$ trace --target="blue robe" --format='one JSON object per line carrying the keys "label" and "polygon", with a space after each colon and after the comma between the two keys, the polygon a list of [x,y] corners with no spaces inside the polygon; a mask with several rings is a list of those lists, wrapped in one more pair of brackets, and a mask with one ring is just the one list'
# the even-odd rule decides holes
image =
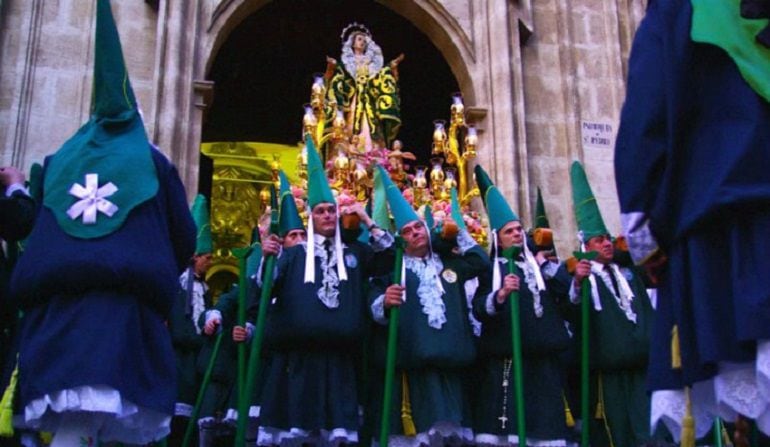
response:
{"label": "blue robe", "polygon": [[[629,64],[628,92],[622,113],[615,154],[616,177],[621,209],[626,217],[638,212],[648,219],[649,230],[669,259],[659,288],[658,301],[661,312],[653,334],[649,383],[651,389],[676,389],[715,376],[719,361],[744,362],[754,359],[757,340],[770,338],[770,264],[764,259],[770,248],[767,232],[770,222],[770,104],[751,89],[728,54],[717,46],[691,41],[692,6],[689,0],[652,1],[635,37]],[[670,353],[671,329],[677,324],[681,350],[682,369],[672,369]]]}
{"label": "blue robe", "polygon": [[74,238],[63,232],[48,207],[40,207],[38,218],[11,279],[11,296],[25,312],[20,326],[19,399],[22,406],[45,395],[81,386],[105,385],[119,391],[121,398],[144,408],[171,416],[177,391],[170,336],[165,322],[177,291],[177,278],[192,255],[195,238],[195,227],[187,207],[184,188],[174,166],[154,148],[152,152],[159,183],[158,194],[132,211],[121,228],[107,236],[88,240]]}

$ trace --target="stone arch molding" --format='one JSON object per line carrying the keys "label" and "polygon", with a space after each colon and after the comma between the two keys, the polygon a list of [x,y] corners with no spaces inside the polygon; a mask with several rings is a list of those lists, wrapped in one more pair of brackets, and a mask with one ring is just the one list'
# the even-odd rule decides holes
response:
{"label": "stone arch molding", "polygon": [[[472,0],[462,0],[448,3],[456,6],[450,10],[437,1],[418,0],[409,2],[378,1],[411,22],[431,40],[445,58],[458,82],[467,104],[471,107],[476,106],[478,93],[473,81],[472,71],[476,61],[472,35],[472,28],[473,17]],[[206,39],[201,58],[197,61],[196,72],[198,79],[203,79],[209,71],[219,49],[236,27],[248,16],[267,4],[270,0],[210,0],[212,8],[205,25]]]}
{"label": "stone arch molding", "polygon": [[[155,82],[153,139],[179,167],[190,198],[197,192],[202,120],[213,94],[213,84],[206,79],[219,49],[238,25],[247,17],[267,4],[271,0],[167,0],[160,2],[156,59],[157,72]],[[507,103],[513,83],[509,67],[497,67],[490,54],[501,54],[494,48],[498,44],[507,54],[512,37],[506,17],[509,11],[508,2],[501,2],[496,6],[472,0],[424,0],[402,1],[377,0],[382,4],[411,22],[431,40],[448,62],[464,97],[469,120],[476,123],[482,134],[480,144],[481,162],[490,165],[498,147],[512,148],[515,144],[511,131],[513,120],[513,106]],[[509,129],[498,135],[499,124]],[[499,39],[491,39],[489,35],[497,35]],[[501,135],[506,142],[500,143]]]}

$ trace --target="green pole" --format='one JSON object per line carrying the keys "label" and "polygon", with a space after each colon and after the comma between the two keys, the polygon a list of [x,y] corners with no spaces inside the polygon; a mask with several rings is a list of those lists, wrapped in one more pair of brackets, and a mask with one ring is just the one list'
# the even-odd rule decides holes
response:
{"label": "green pole", "polygon": [[[396,306],[389,309],[389,324],[386,363],[382,413],[381,420],[380,447],[388,447],[391,408],[393,393],[393,384],[395,372],[396,356],[398,329],[399,307]],[[401,276],[403,259],[403,239],[397,235],[395,243],[396,247],[393,284],[401,284],[402,280]]]}
{"label": "green pole", "polygon": [[198,414],[207,388],[211,378],[211,376],[224,332],[220,330],[217,335],[214,347],[198,393],[195,404],[188,422],[181,447],[188,447],[194,429],[197,425]]}
{"label": "green pole", "polygon": [[715,417],[713,428],[714,444],[715,447],[723,447],[723,443],[721,425],[721,420],[719,417]]}
{"label": "green pole", "polygon": [[[509,297],[511,323],[513,367],[514,371],[514,386],[516,413],[517,433],[519,440],[519,445],[526,445],[526,425],[523,389],[522,356],[519,295],[518,291],[512,291]],[[502,252],[507,261],[509,274],[517,274],[517,268],[515,261],[522,247],[512,246]]]}
{"label": "green pole", "polygon": [[[589,361],[590,307],[591,293],[585,278],[581,287],[581,363],[580,367],[581,373],[581,418],[582,422],[581,427],[581,447],[589,447],[589,416],[590,412],[589,408],[590,374]],[[590,252],[574,252],[573,255],[579,260],[585,259],[590,260],[595,259],[598,253],[594,251]]]}
{"label": "green pole", "polygon": [[[237,249],[233,251],[239,261],[239,285],[238,304],[237,325],[241,327],[245,327],[246,314],[247,280],[247,264],[246,260],[250,250]],[[238,343],[237,360],[237,389],[239,393],[237,402],[240,408],[240,400],[245,397],[241,392],[244,388],[246,368],[246,347],[245,343]]]}
{"label": "green pole", "polygon": [[584,284],[581,293],[581,325],[581,417],[582,421],[581,428],[581,447],[589,447],[589,394],[590,384],[589,353],[590,291],[586,284]]}
{"label": "green pole", "polygon": [[[253,394],[256,380],[256,375],[259,370],[262,345],[263,341],[267,310],[272,292],[273,279],[276,262],[276,255],[270,255],[264,258],[263,271],[263,284],[261,289],[258,313],[249,356],[247,372],[245,380],[245,386],[238,400],[238,416],[235,440],[235,446],[241,447],[245,446],[245,439],[248,417],[248,406],[250,398]],[[270,232],[272,234],[279,234],[279,217],[275,189],[271,184],[272,202]]]}

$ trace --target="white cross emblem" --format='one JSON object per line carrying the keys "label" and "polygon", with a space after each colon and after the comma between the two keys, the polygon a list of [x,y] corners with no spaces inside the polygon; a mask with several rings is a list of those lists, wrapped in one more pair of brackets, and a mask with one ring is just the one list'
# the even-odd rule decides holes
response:
{"label": "white cross emblem", "polygon": [[110,182],[98,188],[98,174],[85,174],[85,187],[75,183],[71,187],[68,193],[81,200],[74,203],[67,211],[68,216],[75,221],[82,213],[83,219],[83,224],[88,225],[95,224],[98,212],[101,212],[110,217],[119,209],[116,205],[106,199],[119,190],[112,182]]}

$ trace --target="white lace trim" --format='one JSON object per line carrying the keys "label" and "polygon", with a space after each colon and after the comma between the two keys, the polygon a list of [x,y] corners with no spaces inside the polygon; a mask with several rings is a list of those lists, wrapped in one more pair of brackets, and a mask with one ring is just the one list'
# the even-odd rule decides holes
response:
{"label": "white lace trim", "polygon": [[370,307],[372,312],[373,319],[378,323],[384,325],[388,324],[387,318],[385,318],[384,305],[384,294],[378,296],[372,303]]}
{"label": "white lace trim", "polygon": [[317,290],[317,295],[320,300],[327,308],[334,309],[339,307],[339,287],[340,281],[335,268],[338,262],[336,250],[331,250],[331,260],[327,256],[328,254],[322,244],[316,243],[315,251],[321,261],[322,281],[321,287]]}
{"label": "white lace trim", "polygon": [[[523,274],[524,280],[533,297],[533,309],[537,318],[541,318],[543,314],[543,308],[540,293],[541,292],[534,269],[540,268],[525,261],[514,261]],[[498,278],[497,282],[493,287],[493,291],[488,298],[487,302],[487,310],[490,315],[498,313],[494,308],[494,304],[489,298],[494,296],[494,293],[502,287],[502,278]],[[498,272],[500,269],[500,265],[507,265],[507,259],[498,257],[495,262]]]}
{"label": "white lace trim", "polygon": [[422,308],[423,313],[428,316],[428,325],[436,329],[440,329],[447,320],[445,315],[446,309],[442,297],[444,293],[439,274],[443,269],[443,264],[439,256],[434,253],[427,260],[410,256],[404,256],[404,264],[405,268],[413,272],[419,279],[419,284],[417,292]]}
{"label": "white lace trim", "polygon": [[[719,366],[719,374],[712,379],[695,384],[691,390],[691,398],[697,436],[703,436],[711,426],[715,417],[730,421],[740,414],[756,420],[758,428],[765,434],[770,434],[770,359],[770,340],[759,341],[757,348],[757,357],[755,361],[740,364],[723,362]],[[684,392],[679,390],[661,390],[653,392],[652,399],[651,428],[655,428],[658,422],[663,422],[677,440],[680,435],[685,405]]]}
{"label": "white lace trim", "polygon": [[[477,434],[474,438],[477,447],[498,447],[519,445],[519,439],[517,435],[498,435],[481,433],[483,434]],[[566,439],[544,440],[540,440],[527,437],[526,446],[537,447],[566,447]]]}
{"label": "white lace trim", "polygon": [[464,288],[468,313],[468,317],[473,330],[474,336],[480,337],[482,325],[480,321],[477,320],[473,314],[473,310],[472,301],[479,286],[479,282],[477,277],[476,277],[469,280],[464,283]]}
{"label": "white lace trim", "polygon": [[539,272],[539,268],[535,263],[534,267],[531,262],[524,262],[518,261],[516,263],[523,273],[525,282],[533,297],[533,309],[537,318],[541,318],[543,315],[543,308],[540,294],[541,290],[537,280],[536,271]]}
{"label": "white lace trim", "polygon": [[[473,433],[471,429],[467,427],[463,427],[455,423],[443,421],[435,423],[427,432],[422,432],[418,433],[414,436],[394,435],[388,437],[388,447],[410,447],[433,446],[459,446],[473,442]],[[372,446],[379,446],[379,437],[372,442]]]}
{"label": "white lace trim", "polygon": [[615,263],[608,264],[613,271],[620,292],[620,296],[616,295],[613,285],[608,273],[604,269],[604,265],[591,260],[591,270],[593,274],[588,277],[591,287],[591,291],[595,309],[601,312],[602,308],[597,285],[595,277],[597,276],[602,280],[609,291],[615,299],[618,306],[624,313],[628,320],[636,324],[637,316],[633,310],[631,303],[633,302],[634,296],[631,290],[625,275],[621,271]]}
{"label": "white lace trim", "polygon": [[83,386],[62,390],[43,396],[28,403],[24,409],[24,419],[20,423],[21,428],[28,428],[40,431],[55,431],[59,424],[63,414],[79,413],[82,418],[92,417],[99,421],[97,431],[99,439],[103,441],[116,441],[134,444],[145,444],[167,436],[170,431],[170,415],[139,406],[122,398],[119,391],[104,385]]}
{"label": "white lace trim", "polygon": [[[205,310],[205,301],[204,296],[208,289],[208,286],[203,282],[195,278],[193,279],[192,302],[192,314],[191,316],[193,324],[198,335],[200,335],[202,331],[198,324],[199,317]],[[193,274],[192,268],[188,268],[179,276],[179,282],[182,289],[187,293],[187,284],[189,275]]]}
{"label": "white lace trim", "polygon": [[177,402],[175,404],[174,415],[179,416],[190,417],[192,414],[193,406],[187,403]]}
{"label": "white lace trim", "polygon": [[257,445],[275,445],[283,447],[299,447],[304,443],[309,443],[315,446],[331,447],[335,447],[343,443],[358,443],[358,435],[356,431],[339,428],[335,428],[331,430],[318,430],[310,431],[299,428],[292,428],[287,431],[272,427],[268,427],[260,426],[257,439]]}
{"label": "white lace trim", "polygon": [[363,56],[358,62],[352,48],[352,38],[355,33],[351,33],[342,47],[341,54],[341,59],[345,68],[349,75],[355,79],[357,76],[357,71],[359,63],[365,65],[367,70],[367,77],[371,77],[382,69],[384,60],[381,48],[372,40],[370,36],[366,36],[366,49]]}
{"label": "white lace trim", "polygon": [[[233,408],[229,408],[226,412],[223,421],[229,423],[237,424],[238,416],[238,410]],[[248,415],[249,419],[256,419],[260,417],[261,407],[252,405],[249,409]]]}

